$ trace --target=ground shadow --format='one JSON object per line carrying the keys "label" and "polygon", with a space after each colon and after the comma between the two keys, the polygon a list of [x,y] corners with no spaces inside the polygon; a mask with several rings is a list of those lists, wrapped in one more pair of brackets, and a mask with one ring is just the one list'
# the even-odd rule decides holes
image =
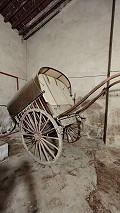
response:
{"label": "ground shadow", "polygon": [[4,166],[5,165],[0,165],[0,212],[6,212],[4,211],[8,208],[7,204],[11,194],[16,186],[15,183],[17,179],[18,178],[22,179],[26,189],[27,189],[27,198],[29,202],[29,205],[28,203],[26,204],[28,207],[27,212],[31,213],[35,213],[39,212],[38,206],[37,203],[35,187],[35,182],[33,177],[31,173],[32,172],[31,165],[26,161],[24,161],[17,169],[11,172],[11,171],[10,167]]}

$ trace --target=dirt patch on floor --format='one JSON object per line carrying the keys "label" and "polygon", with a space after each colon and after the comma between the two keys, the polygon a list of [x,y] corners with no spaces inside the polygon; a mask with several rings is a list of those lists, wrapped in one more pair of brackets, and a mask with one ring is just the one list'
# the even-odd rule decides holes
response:
{"label": "dirt patch on floor", "polygon": [[24,151],[24,149],[21,138],[19,134],[20,133],[15,133],[15,134],[5,137],[1,139],[0,138],[0,143],[1,145],[7,143],[8,143],[9,155],[9,157],[14,156],[20,154]]}
{"label": "dirt patch on floor", "polygon": [[17,143],[13,142],[15,143],[9,145],[9,156],[14,156],[22,153],[24,150],[22,143],[20,144],[21,143]]}
{"label": "dirt patch on floor", "polygon": [[109,147],[108,150],[104,150],[98,153],[96,152],[94,162],[95,167],[97,176],[97,184],[96,188],[92,191],[87,199],[88,202],[93,211],[93,213],[119,213],[120,211],[120,158],[118,157],[120,152],[119,150],[113,151],[115,150],[109,150]]}

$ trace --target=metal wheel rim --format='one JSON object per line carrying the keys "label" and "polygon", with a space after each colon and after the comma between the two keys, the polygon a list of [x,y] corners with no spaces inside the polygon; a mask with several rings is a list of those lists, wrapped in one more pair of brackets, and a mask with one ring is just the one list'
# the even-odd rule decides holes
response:
{"label": "metal wheel rim", "polygon": [[[27,110],[22,117],[20,123],[20,127],[22,135],[22,142],[26,150],[32,158],[39,163],[44,164],[44,165],[52,163],[56,161],[60,155],[62,150],[62,138],[59,127],[53,118],[46,112],[40,109],[32,108],[34,109]],[[32,149],[33,148],[35,148],[36,151],[33,155],[33,150],[31,151],[26,143],[25,138],[26,137],[25,133],[26,133],[28,134],[32,136],[28,136],[32,139],[31,145],[33,145]],[[51,131],[53,131],[56,137],[53,136],[53,137],[48,134],[48,136],[47,136],[45,131],[45,127],[49,129]],[[38,126],[38,131],[33,131],[35,127],[37,128]],[[46,119],[44,125],[42,121],[42,120]],[[30,124],[28,125],[28,119],[30,119],[29,122],[30,120]],[[47,122],[50,126],[50,128],[47,127]],[[57,145],[56,145],[54,141],[57,141]],[[25,126],[23,125],[26,125],[26,132],[25,131]],[[33,116],[35,116],[34,119],[32,121]],[[51,130],[51,125],[53,128],[53,130]],[[32,118],[30,118],[30,114],[32,116]],[[39,115],[41,117],[36,117]],[[28,132],[27,127],[29,130]],[[39,119],[39,123],[38,121]],[[27,125],[26,124],[27,121]],[[38,153],[38,157],[37,155]]]}

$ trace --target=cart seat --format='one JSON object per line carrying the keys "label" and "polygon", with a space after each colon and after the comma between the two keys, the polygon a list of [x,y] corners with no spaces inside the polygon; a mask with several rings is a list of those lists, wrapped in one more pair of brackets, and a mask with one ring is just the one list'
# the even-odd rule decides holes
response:
{"label": "cart seat", "polygon": [[39,76],[39,80],[41,88],[41,89],[45,91],[44,96],[45,99],[49,104],[50,105],[53,112],[54,116],[56,116],[63,112],[69,108],[74,104],[71,95],[70,97],[70,92],[66,86],[61,81],[50,76],[44,74],[40,74]]}

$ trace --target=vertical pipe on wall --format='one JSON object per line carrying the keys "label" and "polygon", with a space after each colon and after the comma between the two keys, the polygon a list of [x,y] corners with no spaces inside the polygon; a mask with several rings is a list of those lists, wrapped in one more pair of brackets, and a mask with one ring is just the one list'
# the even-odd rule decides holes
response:
{"label": "vertical pipe on wall", "polygon": [[18,77],[16,78],[17,84],[17,92],[19,89],[19,81]]}
{"label": "vertical pipe on wall", "polygon": [[[112,10],[111,21],[110,34],[109,45],[109,49],[108,62],[108,66],[107,77],[111,76],[110,75],[111,66],[112,52],[113,36],[114,23],[115,11],[115,6],[116,0],[113,0],[112,5]],[[105,144],[106,142],[107,126],[108,116],[108,110],[109,94],[109,90],[107,90],[106,95],[105,111],[104,126],[104,134],[103,138]],[[109,86],[109,82],[107,82],[107,86]]]}

